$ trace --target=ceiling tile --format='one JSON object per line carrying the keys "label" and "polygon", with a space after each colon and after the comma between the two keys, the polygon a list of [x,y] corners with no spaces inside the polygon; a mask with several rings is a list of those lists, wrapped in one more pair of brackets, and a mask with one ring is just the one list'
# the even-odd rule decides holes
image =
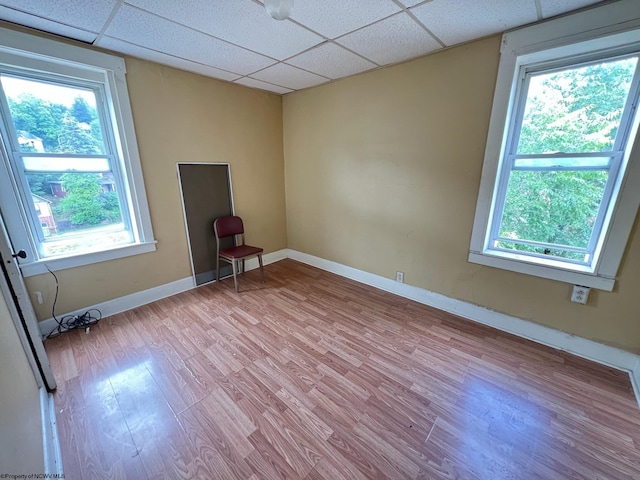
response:
{"label": "ceiling tile", "polygon": [[385,65],[417,57],[442,48],[442,46],[407,14],[403,12],[399,14],[347,35],[335,41],[381,65]]}
{"label": "ceiling tile", "polygon": [[36,16],[69,26],[77,27],[83,30],[99,33],[113,10],[116,0],[102,0],[98,1],[92,0],[32,0],[28,1],[22,0],[0,0],[0,5],[10,7],[23,12],[32,14]]}
{"label": "ceiling tile", "polygon": [[324,41],[323,38],[290,21],[277,21],[271,18],[262,6],[250,0],[218,1],[205,0],[169,1],[158,2],[157,0],[127,0],[127,2],[148,11],[203,32],[242,46],[246,48],[280,60],[290,57]]}
{"label": "ceiling tile", "polygon": [[269,91],[274,93],[283,94],[292,92],[293,90],[275,85],[248,77],[244,77],[234,82],[242,85],[263,90]]}
{"label": "ceiling tile", "polygon": [[444,44],[453,45],[538,21],[538,12],[546,18],[605,1],[598,0],[296,0],[291,20],[275,21],[267,13],[259,0],[0,0],[0,19],[100,46],[119,52],[224,80],[280,93],[316,85],[335,79],[417,57],[438,50]]}
{"label": "ceiling tile", "polygon": [[564,13],[577,9],[598,3],[600,3],[600,0],[540,0],[541,8],[543,17],[547,18]]}
{"label": "ceiling tile", "polygon": [[276,62],[264,56],[257,54],[202,33],[177,24],[130,6],[123,5],[115,16],[106,32],[108,36],[114,37],[133,44],[206,65],[244,75],[261,69]]}
{"label": "ceiling tile", "polygon": [[368,0],[364,2],[360,0],[295,0],[294,6],[291,18],[307,26],[313,30],[331,39],[367,25],[400,11],[400,7],[391,0]]}
{"label": "ceiling tile", "polygon": [[0,6],[0,19],[20,25],[32,28],[81,41],[91,44],[95,39],[98,33],[90,32],[58,23],[32,15],[8,8]]}
{"label": "ceiling tile", "polygon": [[197,63],[182,59],[144,48],[110,37],[104,36],[99,41],[97,45],[103,48],[124,54],[136,57],[188,71],[223,80],[231,81],[239,78],[239,75],[235,74]]}
{"label": "ceiling tile", "polygon": [[260,80],[296,90],[313,86],[329,81],[329,79],[300,69],[280,62],[279,64],[269,67],[259,72],[252,74],[251,77]]}
{"label": "ceiling tile", "polygon": [[537,21],[537,15],[534,0],[487,0],[483,1],[453,0],[435,0],[413,8],[410,11],[447,45],[452,45],[507,30],[514,27]]}
{"label": "ceiling tile", "polygon": [[333,43],[326,43],[288,60],[287,63],[324,76],[334,79],[344,77],[375,68],[377,65],[356,55],[341,47]]}
{"label": "ceiling tile", "polygon": [[399,0],[401,4],[402,4],[406,7],[411,7],[423,2],[426,0]]}

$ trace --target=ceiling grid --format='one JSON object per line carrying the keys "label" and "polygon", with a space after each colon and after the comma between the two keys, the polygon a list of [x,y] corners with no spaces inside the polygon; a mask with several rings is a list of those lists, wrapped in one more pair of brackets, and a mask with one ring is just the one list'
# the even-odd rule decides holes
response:
{"label": "ceiling grid", "polygon": [[600,0],[410,0],[296,0],[290,18],[280,21],[270,18],[260,0],[100,0],[0,0],[0,19],[80,41],[113,51],[219,79],[282,94],[318,85],[363,72],[398,63],[456,45],[597,4]]}

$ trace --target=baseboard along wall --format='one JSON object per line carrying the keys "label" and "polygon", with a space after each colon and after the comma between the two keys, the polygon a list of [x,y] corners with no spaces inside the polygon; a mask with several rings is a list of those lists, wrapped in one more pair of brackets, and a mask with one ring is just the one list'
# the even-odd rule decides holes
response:
{"label": "baseboard along wall", "polygon": [[[391,279],[291,249],[284,249],[263,255],[263,261],[265,265],[289,258],[394,294],[500,330],[629,373],[636,398],[640,406],[640,356],[626,351],[502,313],[424,289],[395,281]],[[196,287],[193,277],[188,277],[173,282],[111,300],[67,314],[76,315],[83,313],[89,308],[98,308],[104,317],[116,314]],[[58,326],[52,317],[39,323],[41,334],[46,335]],[[252,270],[259,267],[258,262],[255,258],[246,261],[246,270]]]}
{"label": "baseboard along wall", "polygon": [[289,249],[288,258],[328,271],[400,296],[459,316],[538,343],[629,373],[636,399],[640,407],[640,356],[630,352],[570,334],[473,304],[403,283],[304,253]]}
{"label": "baseboard along wall", "polygon": [[[96,309],[100,311],[103,317],[114,315],[191,289],[196,287],[193,277],[187,277],[172,282],[114,299],[66,313],[58,314],[58,318],[68,315],[80,315],[90,309]],[[40,333],[44,337],[58,327],[57,322],[53,317],[39,322]],[[265,265],[287,258],[287,250],[284,249],[263,255],[263,261]],[[255,258],[246,261],[245,270],[251,270],[259,267],[258,260]]]}

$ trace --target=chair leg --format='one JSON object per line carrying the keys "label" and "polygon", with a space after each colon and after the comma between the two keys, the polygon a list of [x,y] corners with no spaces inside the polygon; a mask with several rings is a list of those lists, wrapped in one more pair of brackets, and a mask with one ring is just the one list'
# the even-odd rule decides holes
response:
{"label": "chair leg", "polygon": [[234,284],[236,293],[238,293],[237,271],[238,262],[239,261],[233,260],[232,263],[233,268]]}
{"label": "chair leg", "polygon": [[259,254],[258,257],[259,264],[260,268],[261,274],[262,283],[264,283],[264,271],[263,267],[262,254]]}
{"label": "chair leg", "polygon": [[246,270],[245,267],[245,260],[243,257],[242,262],[242,273],[244,274]]}
{"label": "chair leg", "polygon": [[216,258],[216,282],[219,282],[219,268],[220,260],[218,255]]}

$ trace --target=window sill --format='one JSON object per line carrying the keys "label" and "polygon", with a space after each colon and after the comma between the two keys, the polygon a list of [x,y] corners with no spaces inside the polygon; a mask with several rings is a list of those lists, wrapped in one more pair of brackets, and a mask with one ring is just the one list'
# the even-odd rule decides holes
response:
{"label": "window sill", "polygon": [[152,252],[156,250],[156,241],[140,243],[102,251],[73,256],[44,259],[29,263],[20,263],[20,268],[24,277],[47,273],[47,267],[54,271],[68,269],[120,258]]}
{"label": "window sill", "polygon": [[615,279],[598,275],[591,272],[588,267],[580,266],[571,266],[575,269],[569,270],[553,264],[561,264],[561,262],[553,261],[549,261],[549,265],[535,264],[530,261],[526,261],[521,255],[496,255],[489,253],[482,253],[470,251],[468,258],[469,262],[502,269],[535,276],[554,280],[571,284],[580,285],[607,291],[612,291],[615,284]]}

